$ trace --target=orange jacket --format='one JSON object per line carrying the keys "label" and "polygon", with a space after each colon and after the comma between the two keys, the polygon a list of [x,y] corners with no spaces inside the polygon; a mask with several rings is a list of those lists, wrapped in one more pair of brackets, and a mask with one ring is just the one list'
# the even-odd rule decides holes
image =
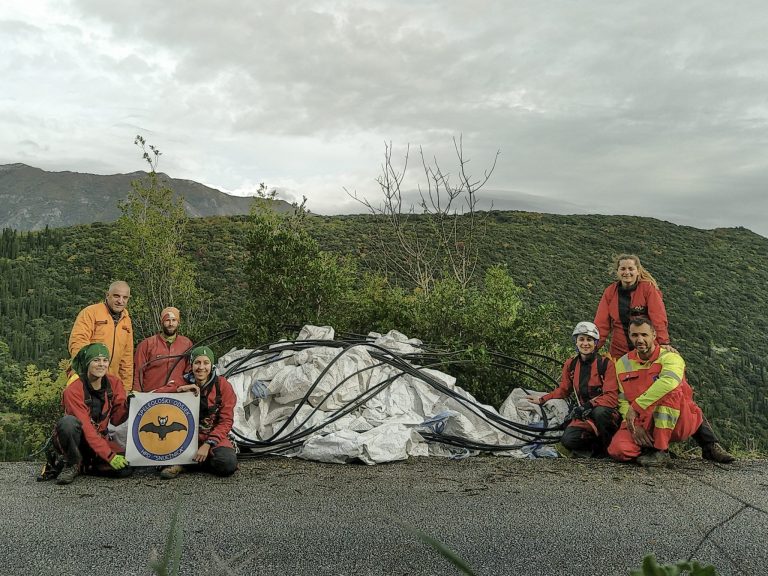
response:
{"label": "orange jacket", "polygon": [[[599,303],[594,322],[598,329],[601,337],[601,345],[610,337],[611,342],[610,353],[614,359],[618,359],[629,351],[629,345],[624,327],[621,321],[619,310],[619,288],[620,282],[614,282],[606,288]],[[629,319],[642,316],[649,318],[653,324],[657,334],[657,343],[662,344],[669,344],[668,323],[666,311],[662,298],[662,292],[649,281],[639,280],[635,290],[631,292],[630,301]]]}
{"label": "orange jacket", "polygon": [[130,390],[133,380],[133,361],[134,349],[132,323],[127,311],[123,311],[117,323],[114,322],[107,306],[103,301],[89,306],[81,310],[75,321],[70,335],[68,348],[72,359],[81,348],[90,343],[100,342],[106,345],[110,354],[110,363],[108,373],[119,377],[126,390]]}

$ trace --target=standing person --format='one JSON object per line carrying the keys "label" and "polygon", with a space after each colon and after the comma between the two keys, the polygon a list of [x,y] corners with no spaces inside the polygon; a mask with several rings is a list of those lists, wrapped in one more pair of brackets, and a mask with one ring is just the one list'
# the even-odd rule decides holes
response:
{"label": "standing person", "polygon": [[166,307],[160,314],[162,331],[140,342],[136,348],[134,360],[134,368],[133,391],[150,392],[168,384],[181,383],[184,373],[189,371],[188,362],[182,356],[189,353],[193,346],[192,340],[177,333],[180,322],[180,311],[174,307]]}
{"label": "standing person", "polygon": [[[214,365],[215,355],[208,346],[200,346],[193,349],[190,354],[192,373],[186,375],[192,382],[181,380],[175,383],[156,389],[156,393],[173,392],[192,392],[200,397],[198,449],[194,460],[217,476],[231,476],[237,469],[237,460],[236,453],[228,437],[233,424],[236,395],[231,385],[223,376],[219,376]],[[163,479],[174,479],[185,469],[180,465],[172,465],[162,469],[160,474]]]}
{"label": "standing person", "polygon": [[572,413],[573,418],[566,428],[561,439],[561,444],[578,456],[603,455],[619,425],[620,416],[617,410],[618,398],[616,374],[614,364],[611,358],[598,356],[596,351],[601,336],[597,328],[592,322],[584,321],[578,323],[572,333],[577,352],[575,356],[566,360],[563,366],[560,386],[555,390],[541,397],[527,396],[528,400],[539,405],[553,399],[565,399],[574,391],[578,403]]}
{"label": "standing person", "polygon": [[88,306],[80,311],[71,330],[68,346],[70,357],[74,358],[83,347],[91,343],[100,342],[106,345],[109,352],[110,361],[108,373],[119,377],[126,391],[130,391],[133,381],[133,362],[134,348],[132,323],[126,307],[130,297],[130,288],[125,281],[115,281],[109,287],[104,301]]}
{"label": "standing person", "polygon": [[[668,320],[661,292],[655,279],[642,265],[638,256],[631,254],[622,254],[617,257],[614,264],[618,280],[606,288],[599,303],[594,321],[601,334],[611,333],[610,355],[616,360],[634,349],[629,333],[631,321],[636,318],[645,318],[650,321],[655,331],[657,344],[671,352],[677,352],[671,345],[668,330]],[[702,449],[702,456],[706,459],[722,463],[732,462],[736,459],[722,447],[709,423],[705,418],[692,436]]]}
{"label": "standing person", "polygon": [[[685,362],[678,353],[662,348],[657,341],[657,334],[649,318],[639,317],[631,320],[629,326],[629,337],[634,349],[620,358],[616,364],[619,392],[619,409],[624,420],[608,448],[609,455],[619,461],[630,461],[635,459],[644,466],[665,466],[669,461],[668,447],[670,443],[683,441],[697,433],[703,423],[703,413],[693,400],[693,392],[685,377]],[[734,459],[716,441],[702,447],[702,456],[707,459],[730,463]]]}
{"label": "standing person", "polygon": [[118,425],[126,421],[128,414],[127,400],[123,384],[118,377],[108,374],[109,356],[107,347],[101,343],[92,343],[82,347],[73,360],[72,367],[77,376],[64,390],[62,400],[65,414],[56,424],[53,436],[53,452],[49,455],[50,477],[56,475],[56,484],[69,484],[82,472],[103,475],[126,476],[130,471],[122,448],[109,437],[108,424]]}
{"label": "standing person", "polygon": [[628,334],[630,320],[635,317],[648,317],[656,328],[659,345],[670,345],[667,316],[661,292],[655,279],[642,265],[638,256],[623,254],[616,258],[614,265],[618,280],[606,288],[599,303],[594,321],[599,331],[606,339],[610,338],[610,354],[616,360],[633,349]]}

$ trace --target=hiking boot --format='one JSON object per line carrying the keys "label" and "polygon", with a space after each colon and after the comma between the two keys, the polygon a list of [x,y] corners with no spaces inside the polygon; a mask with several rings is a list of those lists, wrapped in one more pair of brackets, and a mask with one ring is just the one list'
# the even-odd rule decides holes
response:
{"label": "hiking boot", "polygon": [[160,477],[164,479],[172,479],[176,478],[179,474],[183,472],[183,467],[180,465],[173,465],[162,468],[160,472]]}
{"label": "hiking boot", "polygon": [[708,460],[720,463],[730,463],[736,460],[736,458],[725,450],[719,443],[715,442],[702,448],[702,459]]}
{"label": "hiking boot", "polygon": [[662,467],[667,466],[670,462],[670,457],[667,451],[656,450],[642,455],[637,458],[637,463],[645,467]]}
{"label": "hiking boot", "polygon": [[72,483],[75,478],[79,475],[79,465],[66,465],[61,471],[58,475],[56,479],[56,484],[61,485],[66,485]]}

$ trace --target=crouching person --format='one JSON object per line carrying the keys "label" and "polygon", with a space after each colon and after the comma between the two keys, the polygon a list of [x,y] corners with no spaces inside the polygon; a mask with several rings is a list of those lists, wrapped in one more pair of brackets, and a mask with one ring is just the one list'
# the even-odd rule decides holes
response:
{"label": "crouching person", "polygon": [[128,414],[127,400],[124,385],[118,377],[108,374],[109,364],[109,351],[103,343],[92,343],[82,348],[72,361],[72,367],[77,377],[68,384],[63,393],[62,400],[65,414],[56,424],[52,440],[52,450],[49,454],[49,477],[56,477],[56,484],[70,484],[81,472],[90,474],[120,477],[128,476],[132,471],[124,456],[124,449],[108,436],[107,424],[118,425],[126,421]]}
{"label": "crouching person", "polygon": [[[185,379],[194,382],[182,381],[156,389],[156,393],[175,392],[191,392],[200,397],[199,430],[198,442],[199,447],[194,459],[200,466],[218,476],[231,476],[237,469],[237,460],[236,453],[228,437],[233,424],[234,411],[236,396],[231,384],[222,376],[218,376],[214,364],[215,358],[211,349],[205,346],[199,346],[190,352],[191,374],[186,374]],[[170,479],[177,477],[185,468],[180,465],[165,466],[160,472],[161,478]]]}
{"label": "crouching person", "polygon": [[572,419],[566,428],[561,439],[561,444],[578,457],[584,457],[605,455],[607,447],[619,426],[620,418],[617,408],[618,400],[618,391],[615,368],[611,358],[597,355],[596,351],[600,336],[595,324],[585,321],[577,324],[572,334],[576,349],[577,355],[567,360],[563,366],[560,386],[556,390],[541,397],[526,397],[531,402],[542,404],[552,399],[565,399],[574,391],[578,403],[572,413]]}
{"label": "crouching person", "polygon": [[[702,410],[693,402],[692,391],[685,377],[685,362],[679,354],[664,349],[658,344],[656,331],[648,318],[638,317],[630,321],[628,331],[629,337],[634,349],[616,362],[620,395],[620,410],[624,419],[608,450],[611,457],[624,462],[636,460],[642,466],[666,466],[670,459],[668,449],[670,443],[683,441],[696,434],[703,424]],[[713,450],[717,450],[721,462],[733,461],[733,457],[724,450],[714,438],[704,449],[704,458],[712,459]]]}

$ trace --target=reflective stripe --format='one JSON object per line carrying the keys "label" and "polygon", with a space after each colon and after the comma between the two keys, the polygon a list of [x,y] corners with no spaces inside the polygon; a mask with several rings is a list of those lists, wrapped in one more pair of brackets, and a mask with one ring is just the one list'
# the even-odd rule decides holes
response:
{"label": "reflective stripe", "polygon": [[653,419],[654,417],[654,424],[656,428],[670,429],[674,429],[680,417],[680,411],[676,409],[666,406],[657,406],[654,410]]}
{"label": "reflective stripe", "polygon": [[664,377],[668,377],[672,379],[678,383],[680,383],[682,380],[681,376],[671,370],[664,370],[660,372],[659,376],[663,378]]}
{"label": "reflective stripe", "polygon": [[632,363],[628,356],[629,355],[627,355],[620,357],[622,358],[618,361],[622,363],[622,368],[621,372],[629,372],[633,371],[633,368]]}
{"label": "reflective stripe", "polygon": [[619,393],[618,398],[619,401],[627,401],[626,397],[623,391]]}

